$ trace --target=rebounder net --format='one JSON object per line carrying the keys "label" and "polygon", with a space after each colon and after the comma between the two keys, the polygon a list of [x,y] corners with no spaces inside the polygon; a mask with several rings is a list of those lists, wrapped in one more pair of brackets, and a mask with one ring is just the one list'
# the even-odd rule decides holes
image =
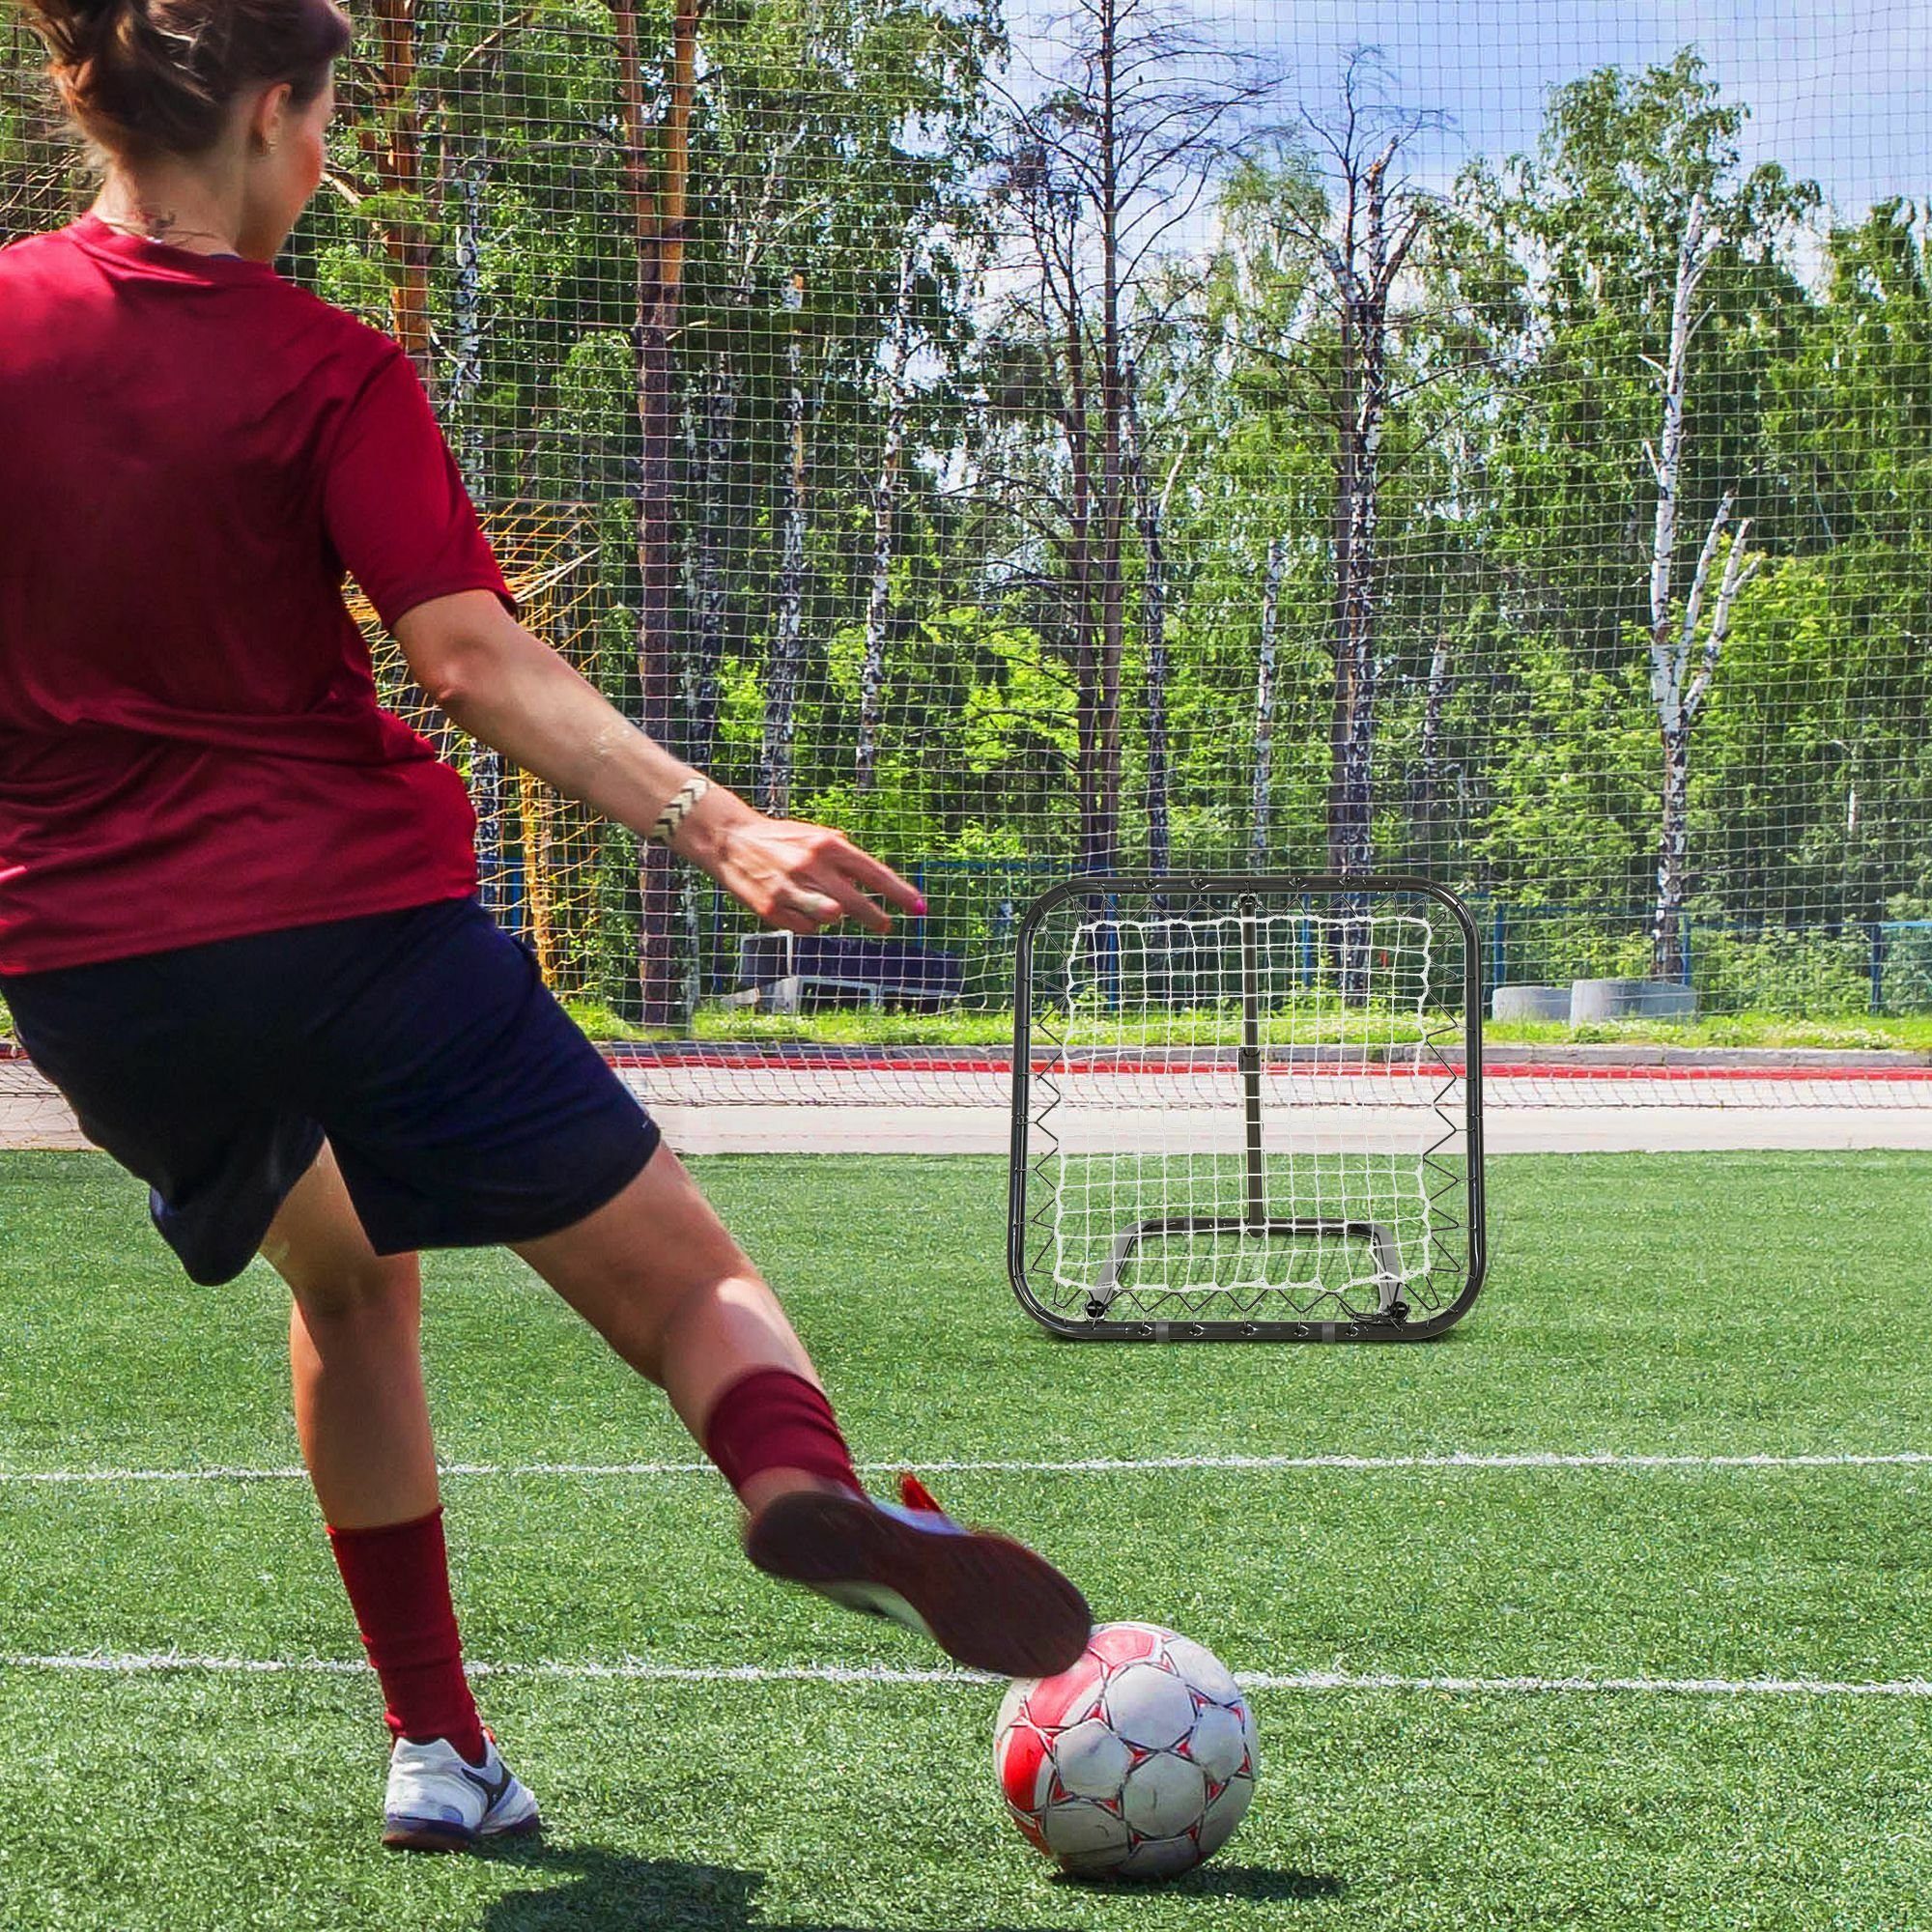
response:
{"label": "rebounder net", "polygon": [[[1719,15],[1584,0],[1453,0],[1432,7],[1099,0],[1004,11],[989,0],[371,0],[342,70],[327,178],[280,261],[284,274],[397,335],[540,625],[624,711],[764,809],[838,823],[914,880],[929,908],[890,939],[782,944],[717,894],[435,722],[386,657],[384,689],[465,774],[478,811],[484,896],[654,1100],[1000,1107],[1016,939],[1027,906],[1071,873],[1223,870],[1417,874],[1465,900],[1481,931],[1497,1106],[1709,1102],[1892,1107],[1932,1101],[1932,93],[1918,85],[1923,5],[1863,0],[1745,32]],[[65,221],[92,191],[30,34],[0,12],[0,244]]]}
{"label": "rebounder net", "polygon": [[1020,1299],[1049,1325],[1072,1334],[1238,1333],[1393,1337],[1441,1332],[1470,1303],[1481,1277],[1480,1046],[1467,1022],[1476,977],[1473,930],[1461,907],[1411,882],[1085,881],[1048,894],[1029,917],[1021,944],[1009,1258]]}

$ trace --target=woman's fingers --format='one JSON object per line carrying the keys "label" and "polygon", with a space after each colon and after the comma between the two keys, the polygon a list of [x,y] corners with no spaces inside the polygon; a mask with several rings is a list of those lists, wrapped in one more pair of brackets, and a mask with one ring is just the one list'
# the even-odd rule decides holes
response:
{"label": "woman's fingers", "polygon": [[779,903],[783,910],[820,926],[838,918],[842,910],[840,902],[837,897],[818,891],[804,883],[793,881],[781,888],[779,895]]}
{"label": "woman's fingers", "polygon": [[925,909],[923,899],[918,889],[891,868],[839,835],[835,835],[836,848],[831,861],[845,875],[869,892],[876,894],[904,912],[922,916]]}
{"label": "woman's fingers", "polygon": [[789,907],[821,925],[847,916],[879,932],[891,930],[891,916],[843,878],[820,867],[790,887],[784,897]]}
{"label": "woman's fingers", "polygon": [[878,933],[890,932],[894,919],[880,899],[910,914],[923,914],[924,902],[917,889],[895,872],[830,828],[800,824],[774,825],[767,820],[744,856],[751,862],[742,871],[735,864],[713,875],[770,923],[805,935],[846,917]]}
{"label": "woman's fingers", "polygon": [[884,934],[891,931],[893,923],[891,915],[863,894],[848,890],[839,896],[844,915],[853,919],[877,933]]}

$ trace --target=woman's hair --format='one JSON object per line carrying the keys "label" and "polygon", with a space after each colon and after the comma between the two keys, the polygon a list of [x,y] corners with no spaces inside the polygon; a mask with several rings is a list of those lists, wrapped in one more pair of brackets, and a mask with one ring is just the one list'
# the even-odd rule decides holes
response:
{"label": "woman's hair", "polygon": [[22,0],[27,15],[49,50],[51,75],[85,135],[111,154],[137,158],[157,154],[196,156],[217,144],[235,95],[250,85],[288,82],[298,106],[310,103],[327,84],[330,65],[351,41],[350,24],[331,0]]}

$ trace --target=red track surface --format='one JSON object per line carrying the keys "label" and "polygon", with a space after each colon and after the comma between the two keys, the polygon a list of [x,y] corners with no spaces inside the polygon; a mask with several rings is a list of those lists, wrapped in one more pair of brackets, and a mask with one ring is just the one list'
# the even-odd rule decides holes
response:
{"label": "red track surface", "polygon": [[[1007,1075],[1009,1056],[917,1049],[888,1050],[830,1048],[795,1043],[775,1050],[696,1044],[606,1046],[606,1060],[617,1068],[738,1071]],[[1848,1082],[1878,1085],[1932,1084],[1932,1066],[1864,1066],[1855,1061],[1799,1066],[1587,1065],[1485,1061],[1485,1078],[1577,1082],[1766,1083]],[[1444,1069],[1403,1064],[1368,1065],[1323,1061],[1270,1065],[1265,1070],[1274,1077],[1439,1077]],[[1107,1058],[1087,1062],[1077,1069],[1083,1074],[1184,1076],[1194,1070],[1163,1057],[1140,1059]],[[25,1063],[26,1055],[12,1040],[0,1040],[0,1063]],[[1209,1062],[1198,1069],[1205,1075],[1220,1068]]]}

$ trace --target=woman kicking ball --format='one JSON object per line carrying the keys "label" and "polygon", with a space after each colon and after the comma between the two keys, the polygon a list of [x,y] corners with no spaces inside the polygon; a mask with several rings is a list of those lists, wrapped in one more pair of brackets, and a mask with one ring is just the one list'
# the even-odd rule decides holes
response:
{"label": "woman kicking ball", "polygon": [[88,1136],[150,1185],[154,1222],[196,1282],[227,1282],[259,1251],[289,1284],[295,1412],[303,1455],[393,1732],[384,1842],[439,1851],[534,1827],[538,1810],[481,1725],[462,1666],[418,1348],[420,1249],[510,1245],[668,1399],[744,1502],[749,1557],[763,1571],[923,1630],[962,1663],[1014,1676],[1059,1672],[1080,1655],[1090,1617],[1075,1586],[1021,1544],[955,1524],[913,1483],[900,1506],[867,1496],[812,1366],[775,1298],[638,1105],[475,900],[474,821],[459,776],[376,699],[368,654],[341,596],[352,573],[446,716],[522,767],[698,867],[766,922],[801,933],[847,917],[880,931],[920,901],[904,880],[829,829],[764,817],[638,730],[522,626],[415,374],[395,342],[283,281],[270,266],[322,176],[332,71],[350,29],[329,0],[25,0],[71,114],[105,162],[100,196],[84,219],[0,251],[0,984],[28,1055],[71,1100]]}

